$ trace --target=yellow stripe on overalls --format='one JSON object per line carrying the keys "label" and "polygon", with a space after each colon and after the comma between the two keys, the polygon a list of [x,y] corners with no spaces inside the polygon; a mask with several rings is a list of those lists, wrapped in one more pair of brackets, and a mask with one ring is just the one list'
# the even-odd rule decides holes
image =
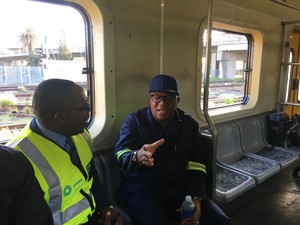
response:
{"label": "yellow stripe on overalls", "polygon": [[189,161],[187,165],[186,170],[199,170],[205,173],[206,175],[206,167],[205,165],[198,162]]}
{"label": "yellow stripe on overalls", "polygon": [[118,152],[117,153],[117,160],[119,160],[122,155],[127,152],[131,152],[133,151],[128,148],[124,148],[126,149],[121,150]]}

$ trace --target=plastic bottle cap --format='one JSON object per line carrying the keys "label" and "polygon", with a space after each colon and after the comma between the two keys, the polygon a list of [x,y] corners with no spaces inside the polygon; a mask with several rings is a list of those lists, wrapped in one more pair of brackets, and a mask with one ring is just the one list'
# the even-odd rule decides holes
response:
{"label": "plastic bottle cap", "polygon": [[185,201],[189,202],[193,200],[192,199],[191,196],[187,195],[185,198]]}

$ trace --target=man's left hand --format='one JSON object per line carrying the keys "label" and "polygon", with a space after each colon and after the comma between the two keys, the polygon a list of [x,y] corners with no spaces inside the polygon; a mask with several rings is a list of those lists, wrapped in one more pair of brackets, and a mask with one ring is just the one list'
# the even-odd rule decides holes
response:
{"label": "man's left hand", "polygon": [[119,212],[118,212],[113,209],[109,208],[106,208],[102,210],[100,219],[98,220],[97,225],[123,225],[123,219]]}
{"label": "man's left hand", "polygon": [[193,225],[198,224],[200,219],[201,213],[201,200],[195,198],[194,200],[193,198],[193,202],[195,206],[195,208],[194,213],[192,217],[186,218],[183,222],[182,220],[183,224],[188,225]]}

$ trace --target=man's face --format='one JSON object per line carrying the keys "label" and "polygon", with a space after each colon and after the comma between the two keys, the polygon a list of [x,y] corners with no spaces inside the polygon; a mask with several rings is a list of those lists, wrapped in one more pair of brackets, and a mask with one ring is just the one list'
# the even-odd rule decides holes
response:
{"label": "man's face", "polygon": [[156,92],[151,92],[149,98],[149,102],[152,114],[156,121],[157,121],[163,126],[167,126],[171,120],[172,120],[178,103],[180,99],[179,96],[170,93]]}
{"label": "man's face", "polygon": [[84,90],[77,86],[74,86],[67,100],[68,100],[65,107],[66,108],[61,111],[64,115],[64,120],[62,126],[64,126],[65,134],[68,136],[75,135],[83,132],[90,115],[90,108],[87,97],[84,92]]}

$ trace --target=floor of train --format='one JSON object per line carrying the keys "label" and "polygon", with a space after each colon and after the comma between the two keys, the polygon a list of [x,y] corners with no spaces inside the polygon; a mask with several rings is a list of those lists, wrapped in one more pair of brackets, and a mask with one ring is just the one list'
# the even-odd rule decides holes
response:
{"label": "floor of train", "polygon": [[300,178],[295,179],[292,175],[293,173],[294,167],[300,166],[300,161],[298,161],[276,174],[237,198],[228,203],[217,203],[226,213],[227,215],[231,217],[234,225],[300,225]]}

